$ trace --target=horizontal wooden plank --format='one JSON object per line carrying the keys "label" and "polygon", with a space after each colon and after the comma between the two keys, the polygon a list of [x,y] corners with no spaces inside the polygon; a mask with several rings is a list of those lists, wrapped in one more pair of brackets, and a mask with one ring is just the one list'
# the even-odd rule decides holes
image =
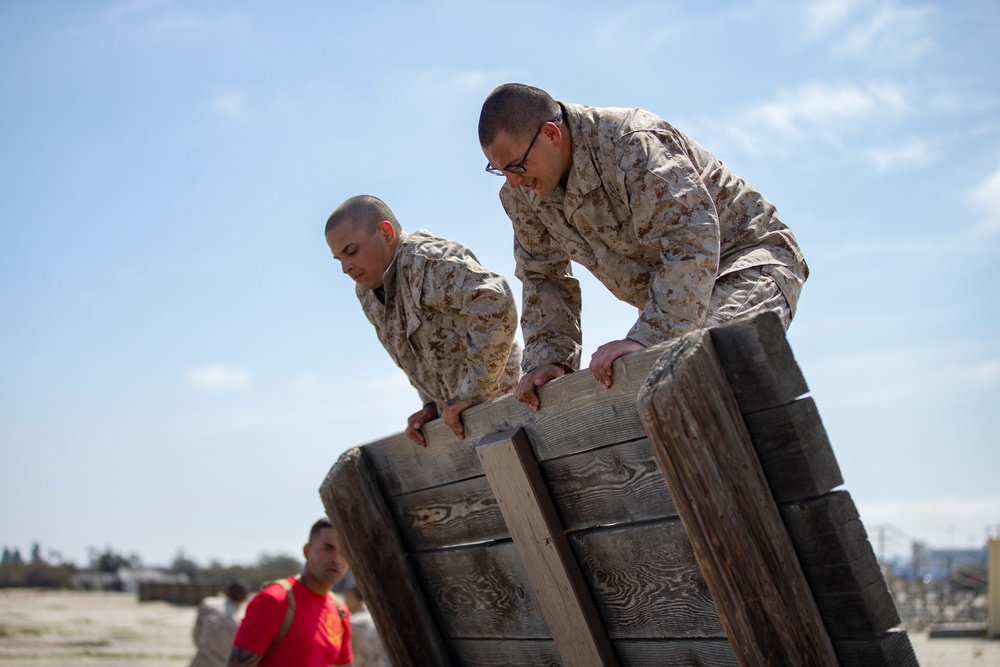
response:
{"label": "horizontal wooden plank", "polygon": [[446,485],[393,497],[388,499],[404,542],[409,551],[421,551],[508,539],[510,535],[497,502],[485,476],[481,476]]}
{"label": "horizontal wooden plank", "polygon": [[623,666],[638,667],[660,666],[679,667],[735,667],[739,664],[727,639],[705,639],[647,640],[623,640],[613,643]]}
{"label": "horizontal wooden plank", "polygon": [[[572,530],[677,517],[677,512],[645,438],[638,440],[541,463],[540,467],[565,529]],[[402,538],[410,551],[420,551],[509,538],[509,533],[485,477],[478,477],[450,484],[389,498]]]}
{"label": "horizontal wooden plank", "polygon": [[475,442],[490,434],[523,427],[532,443],[536,460],[541,461],[641,438],[644,434],[635,406],[636,396],[649,371],[662,352],[662,345],[628,355],[614,362],[615,382],[611,389],[602,388],[587,369],[547,383],[539,391],[542,408],[537,413],[508,395],[463,411],[466,439],[459,442],[441,419],[432,421],[423,429],[429,445],[425,448],[418,447],[400,433],[363,445],[387,494],[396,495],[450,483],[482,475],[482,470],[473,450]]}
{"label": "horizontal wooden plank", "polygon": [[613,639],[683,638],[688,637],[725,637],[724,631],[705,582],[698,568],[692,548],[679,520],[652,523],[582,532],[571,534],[571,541],[598,608]]}
{"label": "horizontal wooden plank", "polygon": [[[719,618],[679,521],[669,521],[572,533],[569,538],[607,632],[614,639],[647,639],[725,637]],[[412,556],[430,607],[434,609],[443,635],[449,639],[552,639],[527,576],[511,542],[507,542],[417,553]]]}
{"label": "horizontal wooden plank", "polygon": [[785,405],[744,415],[745,422],[775,501],[799,500],[821,495],[832,490],[844,482],[830,443],[813,398],[804,398]]}
{"label": "horizontal wooden plank", "polygon": [[807,501],[785,504],[780,507],[781,514],[809,585],[831,638],[865,638],[878,637],[899,623],[899,617],[856,508],[848,492],[838,491]]}
{"label": "horizontal wooden plank", "polygon": [[442,635],[447,639],[477,638],[510,639],[552,639],[524,569],[510,540],[490,545],[481,545],[413,554],[412,558],[430,607],[434,610]]}
{"label": "horizontal wooden plank", "polygon": [[855,640],[847,639],[834,640],[834,645],[841,667],[920,667],[911,643],[905,630],[893,630],[876,638]]}
{"label": "horizontal wooden plank", "polygon": [[795,359],[778,316],[771,311],[751,318],[730,323],[709,330],[717,354],[741,411],[745,414],[786,404],[808,392],[808,386]]}
{"label": "horizontal wooden plank", "polygon": [[676,518],[677,511],[646,438],[541,463],[540,467],[559,511],[564,526],[568,531],[617,524]]}
{"label": "horizontal wooden plank", "polygon": [[[673,640],[620,640],[613,643],[622,667],[647,667],[651,665],[675,667],[736,667],[737,663],[727,639],[677,639]],[[552,640],[450,640],[448,644],[460,664],[481,667],[522,667],[526,666],[561,667],[565,664],[561,659]]]}
{"label": "horizontal wooden plank", "polygon": [[449,648],[456,657],[458,664],[473,667],[523,667],[527,666],[550,667],[563,667],[564,663],[553,640],[483,640],[453,639],[447,641]]}

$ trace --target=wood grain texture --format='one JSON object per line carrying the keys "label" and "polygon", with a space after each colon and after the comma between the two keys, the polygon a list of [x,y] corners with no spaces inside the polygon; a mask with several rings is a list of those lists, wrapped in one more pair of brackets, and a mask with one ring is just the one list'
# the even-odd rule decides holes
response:
{"label": "wood grain texture", "polygon": [[857,640],[843,639],[834,640],[835,649],[843,667],[920,667],[911,643],[905,630],[894,630],[877,637]]}
{"label": "wood grain texture", "polygon": [[[734,667],[738,664],[726,639],[690,639],[686,640],[623,640],[613,642],[621,667]],[[526,640],[516,641],[494,640],[449,640],[449,646],[460,663],[479,667],[561,667],[565,664],[559,655],[554,642],[550,640]]]}
{"label": "wood grain texture", "polygon": [[510,535],[497,502],[485,475],[454,483],[393,497],[388,499],[404,542],[410,551],[420,551],[485,542],[501,539],[509,539]]}
{"label": "wood grain texture", "polygon": [[448,644],[454,654],[458,657],[460,664],[478,667],[563,667],[564,663],[554,641],[550,640],[449,640]]}
{"label": "wood grain texture", "polygon": [[844,638],[877,637],[898,624],[900,619],[857,510],[848,492],[839,491],[810,500],[781,505],[780,510],[804,572],[831,637]]}
{"label": "wood grain texture", "polygon": [[[607,447],[541,463],[540,468],[564,528],[569,531],[600,526],[676,517],[676,511],[647,440],[643,439]],[[410,551],[421,551],[509,538],[510,534],[485,476],[481,476],[441,486],[392,497],[388,499],[404,542]]]}
{"label": "wood grain texture", "polygon": [[620,658],[621,664],[628,667],[734,667],[739,664],[727,639],[690,639],[686,640],[624,640],[615,642],[615,648]]}
{"label": "wood grain texture", "polygon": [[804,665],[837,665],[836,656],[761,469],[727,377],[715,352],[710,332],[701,331],[685,336],[667,349],[639,396],[639,410],[653,448],[730,641],[741,665],[799,664]]}
{"label": "wood grain texture", "polygon": [[651,451],[647,438],[540,463],[540,467],[566,530],[573,530],[625,523],[632,523],[677,517],[677,512],[668,489]]}
{"label": "wood grain texture", "polygon": [[813,399],[803,398],[788,404],[744,415],[745,422],[773,496],[777,502],[802,499],[822,495],[843,483],[843,478]]}
{"label": "wood grain texture", "polygon": [[357,581],[362,589],[373,619],[380,629],[380,636],[388,655],[396,665],[451,665],[450,655],[423,595],[390,512],[361,449],[355,448],[344,453],[331,470],[320,489],[320,494],[328,516],[340,539],[342,548]]}
{"label": "wood grain texture", "polygon": [[432,551],[413,554],[414,565],[443,636],[449,639],[552,639],[529,579],[510,540],[493,544]]}
{"label": "wood grain texture", "polygon": [[620,358],[614,365],[615,383],[611,389],[603,389],[588,370],[571,374],[548,383],[539,389],[542,408],[537,413],[508,395],[463,411],[466,439],[459,441],[439,418],[426,425],[424,431],[429,446],[420,448],[400,433],[365,445],[365,449],[387,494],[396,495],[433,487],[482,475],[482,469],[474,450],[475,443],[490,434],[523,427],[533,445],[536,460],[541,461],[645,437],[635,406],[636,393],[661,352],[658,346]]}
{"label": "wood grain texture", "polygon": [[485,437],[477,447],[477,452],[511,534],[516,550],[522,561],[561,656],[566,663],[581,666],[617,665],[616,657],[548,492],[523,429],[518,429]]}
{"label": "wood grain texture", "polygon": [[679,520],[667,521],[575,533],[570,539],[595,600],[613,639],[642,639],[726,637],[705,581],[700,572],[690,543]]}
{"label": "wood grain texture", "polygon": [[[677,520],[625,528],[616,527],[573,533],[570,540],[608,633],[614,639],[664,639],[721,638],[725,636],[720,621],[681,526]],[[446,639],[552,639],[525,570],[510,540],[496,543],[418,553],[412,556],[422,586]]]}
{"label": "wood grain texture", "polygon": [[794,357],[779,318],[774,312],[767,312],[750,319],[737,321],[709,330],[719,359],[741,412],[745,414],[786,404],[808,392],[808,386]]}

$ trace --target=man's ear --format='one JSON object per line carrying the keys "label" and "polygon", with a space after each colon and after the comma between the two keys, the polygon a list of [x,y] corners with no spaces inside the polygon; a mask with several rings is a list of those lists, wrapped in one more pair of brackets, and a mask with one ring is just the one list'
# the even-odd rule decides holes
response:
{"label": "man's ear", "polygon": [[388,221],[383,221],[379,223],[378,229],[387,243],[392,243],[397,236],[396,231],[392,224]]}
{"label": "man's ear", "polygon": [[310,544],[306,543],[303,547],[303,555],[306,560],[308,560],[310,548]]}
{"label": "man's ear", "polygon": [[559,148],[564,138],[562,128],[557,124],[553,122],[548,122],[541,128],[541,135],[551,143],[553,147]]}

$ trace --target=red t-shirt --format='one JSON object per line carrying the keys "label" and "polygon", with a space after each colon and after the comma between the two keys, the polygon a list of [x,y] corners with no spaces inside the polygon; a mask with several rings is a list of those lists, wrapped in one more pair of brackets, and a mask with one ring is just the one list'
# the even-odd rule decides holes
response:
{"label": "red t-shirt", "polygon": [[[333,594],[324,596],[315,593],[296,578],[290,577],[293,582],[295,610],[292,623],[287,633],[272,651],[267,652],[276,637],[283,622],[288,608],[286,590],[279,584],[269,585],[251,600],[233,641],[234,646],[264,656],[259,667],[327,667],[332,664],[343,665],[351,663],[353,659],[350,641],[350,621],[345,606],[336,604]],[[344,610],[344,619],[339,613]]]}

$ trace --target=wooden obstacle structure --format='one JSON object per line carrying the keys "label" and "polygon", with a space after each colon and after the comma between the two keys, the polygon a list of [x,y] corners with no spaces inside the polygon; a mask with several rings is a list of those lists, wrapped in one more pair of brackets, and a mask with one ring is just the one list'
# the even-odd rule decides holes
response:
{"label": "wooden obstacle structure", "polygon": [[587,372],[574,373],[540,388],[541,410],[535,412],[508,396],[463,412],[466,439],[458,441],[440,419],[424,427],[429,447],[418,448],[401,433],[345,452],[331,469],[319,491],[391,658],[396,665],[783,665],[906,666],[918,664],[905,631],[893,629],[900,621],[862,524],[842,478],[817,411],[776,316],[770,314],[704,331],[616,360],[613,387],[606,390]]}

